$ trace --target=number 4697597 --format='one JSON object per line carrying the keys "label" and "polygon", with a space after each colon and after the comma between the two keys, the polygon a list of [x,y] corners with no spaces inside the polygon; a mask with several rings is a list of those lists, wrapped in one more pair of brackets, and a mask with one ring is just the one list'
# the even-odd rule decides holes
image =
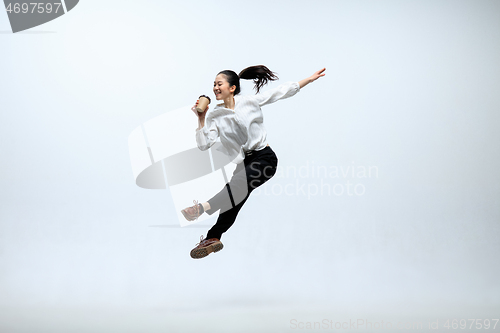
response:
{"label": "number 4697597", "polygon": [[52,13],[53,10],[56,14],[57,13],[62,3],[53,3],[55,4],[47,3],[14,3],[16,4],[9,3],[5,10],[9,13],[29,13],[27,12],[34,13]]}
{"label": "number 4697597", "polygon": [[[490,321],[489,319],[469,319],[467,320],[463,319],[459,320],[455,319],[451,320],[451,323],[449,319],[445,321],[444,327],[448,329],[466,329],[468,325],[469,327],[467,328],[471,329],[475,328],[476,329],[491,329],[489,328],[495,329],[496,326],[499,320],[500,319],[493,319]],[[492,325],[491,321],[493,321],[494,323],[493,327],[490,326]]]}

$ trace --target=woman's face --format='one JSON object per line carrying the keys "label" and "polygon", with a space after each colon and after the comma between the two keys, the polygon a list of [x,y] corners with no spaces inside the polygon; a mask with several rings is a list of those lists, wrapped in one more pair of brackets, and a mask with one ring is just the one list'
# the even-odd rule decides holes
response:
{"label": "woman's face", "polygon": [[229,87],[229,83],[227,82],[226,77],[224,74],[218,74],[215,79],[214,84],[213,90],[216,97],[216,100],[224,100],[227,98],[232,96],[236,88],[236,86]]}

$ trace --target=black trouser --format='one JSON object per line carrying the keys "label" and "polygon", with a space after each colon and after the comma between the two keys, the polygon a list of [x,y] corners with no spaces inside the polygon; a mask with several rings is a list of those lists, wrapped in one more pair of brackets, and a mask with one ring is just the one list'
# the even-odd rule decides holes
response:
{"label": "black trouser", "polygon": [[215,238],[220,239],[223,233],[227,231],[233,224],[239,211],[248,198],[251,192],[258,187],[274,176],[278,164],[278,160],[276,155],[270,146],[266,146],[263,150],[253,151],[246,155],[244,161],[238,164],[229,183],[227,183],[223,189],[208,201],[211,208],[205,212],[210,215],[220,209],[220,213],[217,222],[207,233],[206,239]]}

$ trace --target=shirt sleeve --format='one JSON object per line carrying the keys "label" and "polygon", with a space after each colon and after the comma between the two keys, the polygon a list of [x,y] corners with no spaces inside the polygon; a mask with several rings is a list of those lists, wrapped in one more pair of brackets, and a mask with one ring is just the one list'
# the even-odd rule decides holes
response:
{"label": "shirt sleeve", "polygon": [[258,94],[254,96],[258,102],[260,107],[262,106],[273,103],[281,99],[285,99],[293,96],[300,91],[300,87],[298,82],[288,82],[273,89],[268,90],[262,93]]}
{"label": "shirt sleeve", "polygon": [[205,127],[196,130],[196,139],[198,147],[202,151],[206,150],[212,146],[216,141],[219,135],[219,132],[214,122],[212,121],[205,122]]}

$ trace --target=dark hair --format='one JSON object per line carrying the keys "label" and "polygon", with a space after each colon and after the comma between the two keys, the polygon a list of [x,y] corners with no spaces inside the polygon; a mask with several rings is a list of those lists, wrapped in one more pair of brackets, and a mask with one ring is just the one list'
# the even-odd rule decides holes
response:
{"label": "dark hair", "polygon": [[269,70],[266,66],[260,65],[255,66],[251,66],[244,69],[237,75],[234,71],[230,70],[225,70],[218,73],[225,75],[230,87],[234,85],[237,86],[234,95],[239,94],[241,90],[240,87],[240,79],[252,80],[255,84],[256,93],[259,93],[261,87],[268,83],[268,81],[273,81],[278,80],[278,76],[273,72]]}

